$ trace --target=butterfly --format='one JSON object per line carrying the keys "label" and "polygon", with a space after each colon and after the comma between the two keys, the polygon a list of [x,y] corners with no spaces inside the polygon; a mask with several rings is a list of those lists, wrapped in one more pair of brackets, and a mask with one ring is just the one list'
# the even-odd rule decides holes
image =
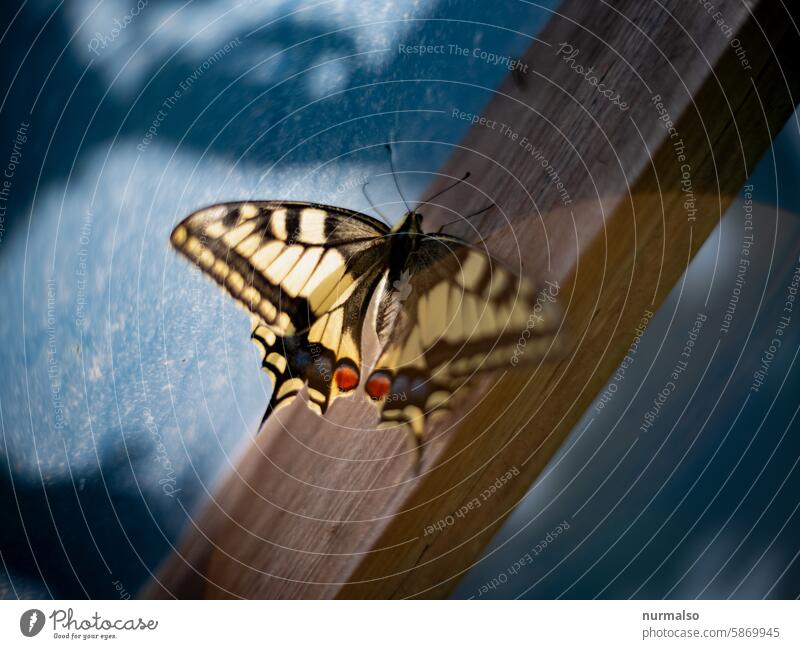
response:
{"label": "butterfly", "polygon": [[[553,292],[544,293],[482,250],[455,236],[423,232],[421,213],[410,209],[394,227],[365,214],[338,207],[298,201],[248,201],[217,204],[192,213],[174,228],[170,241],[177,250],[218,283],[253,316],[252,340],[260,350],[262,366],[273,382],[273,392],[265,416],[288,405],[307,388],[307,406],[323,416],[337,398],[352,393],[360,385],[379,410],[379,427],[405,427],[418,452],[427,424],[454,408],[458,391],[478,374],[523,362],[539,363],[553,343],[561,319]],[[362,337],[365,326],[371,327],[381,349],[374,366],[365,374],[362,364]]]}

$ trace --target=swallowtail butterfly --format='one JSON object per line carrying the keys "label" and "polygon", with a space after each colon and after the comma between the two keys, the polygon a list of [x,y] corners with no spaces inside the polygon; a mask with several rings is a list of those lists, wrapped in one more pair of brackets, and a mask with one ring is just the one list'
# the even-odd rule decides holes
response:
{"label": "swallowtail butterfly", "polygon": [[[309,407],[322,416],[336,399],[361,386],[378,407],[382,427],[406,426],[418,448],[427,420],[453,408],[453,393],[478,372],[510,367],[513,350],[525,339],[523,362],[539,362],[552,342],[560,317],[552,301],[537,302],[533,285],[467,242],[442,233],[429,234],[422,231],[422,215],[411,209],[393,229],[368,215],[337,207],[293,201],[252,201],[217,204],[190,214],[171,233],[172,246],[209,275],[254,316],[252,338],[263,356],[262,365],[274,384],[266,415],[291,403],[307,385]],[[371,302],[375,318],[367,324],[374,329],[381,350],[374,367],[366,375],[362,363],[362,334]]]}

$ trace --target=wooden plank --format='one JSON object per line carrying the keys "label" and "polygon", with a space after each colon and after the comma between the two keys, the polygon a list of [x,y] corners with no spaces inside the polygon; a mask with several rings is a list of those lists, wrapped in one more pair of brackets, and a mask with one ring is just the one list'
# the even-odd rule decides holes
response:
{"label": "wooden plank", "polygon": [[[645,310],[654,310],[678,279],[794,106],[799,74],[787,64],[797,49],[796,16],[776,1],[718,2],[710,12],[701,2],[629,0],[600,4],[567,0],[524,57],[529,71],[509,77],[482,114],[496,126],[476,124],[442,172],[455,177],[470,169],[476,188],[462,187],[443,197],[442,207],[426,210],[426,223],[449,220],[449,207],[465,214],[486,204],[481,188],[500,205],[475,222],[493,252],[535,279],[556,281],[572,346],[570,355],[532,371],[513,370],[477,387],[469,411],[428,435],[421,475],[411,473],[404,439],[389,431],[375,432],[372,405],[358,399],[337,402],[325,423],[296,404],[268,423],[160,573],[145,596],[281,598],[342,597],[444,597],[475,560],[618,365]],[[603,96],[585,73],[589,66],[608,92]],[[464,229],[461,234],[475,240],[475,232]]]}

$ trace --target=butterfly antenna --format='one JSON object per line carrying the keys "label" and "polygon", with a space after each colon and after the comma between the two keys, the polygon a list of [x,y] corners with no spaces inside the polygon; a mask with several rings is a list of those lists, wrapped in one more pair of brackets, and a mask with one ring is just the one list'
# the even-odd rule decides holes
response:
{"label": "butterfly antenna", "polygon": [[366,181],[362,186],[362,192],[366,199],[369,204],[372,208],[381,218],[388,227],[392,227],[387,218],[377,207],[367,193],[366,188],[370,181]]}
{"label": "butterfly antenna", "polygon": [[447,226],[458,222],[462,220],[466,220],[483,213],[495,206],[495,202],[493,202],[481,209],[466,216],[458,218],[446,223],[440,227],[437,231],[438,234]]}
{"label": "butterfly antenna", "polygon": [[427,199],[422,203],[428,203],[443,194],[457,186],[471,176],[470,172],[466,172],[464,176],[450,184]]}
{"label": "butterfly antenna", "polygon": [[391,146],[389,144],[385,144],[386,148],[389,153],[389,161],[390,167],[396,188],[406,208],[407,212],[412,212],[400,188],[396,172],[393,161],[392,150]]}

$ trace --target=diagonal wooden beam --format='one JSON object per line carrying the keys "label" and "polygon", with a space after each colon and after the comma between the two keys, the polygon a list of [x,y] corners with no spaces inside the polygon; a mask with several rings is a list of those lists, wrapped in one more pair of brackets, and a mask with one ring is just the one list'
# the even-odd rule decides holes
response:
{"label": "diagonal wooden beam", "polygon": [[[798,46],[797,9],[772,1],[698,3],[679,0],[590,3],[567,0],[523,58],[528,70],[510,75],[442,171],[452,177],[470,169],[475,186],[459,188],[443,198],[443,206],[426,214],[427,222],[440,222],[485,206],[485,191],[501,208],[488,213],[476,224],[493,252],[535,279],[557,281],[572,353],[533,371],[512,370],[478,386],[463,416],[430,433],[421,475],[410,473],[404,440],[390,431],[374,432],[374,413],[366,402],[339,400],[325,423],[297,404],[269,422],[187,534],[177,553],[169,558],[145,596],[282,598],[339,597],[444,597],[476,559],[621,361],[645,312],[654,310],[671,289],[796,105],[799,71],[790,63]],[[459,106],[447,106],[452,119],[464,119]],[[475,240],[477,232],[464,229],[461,235]]]}

